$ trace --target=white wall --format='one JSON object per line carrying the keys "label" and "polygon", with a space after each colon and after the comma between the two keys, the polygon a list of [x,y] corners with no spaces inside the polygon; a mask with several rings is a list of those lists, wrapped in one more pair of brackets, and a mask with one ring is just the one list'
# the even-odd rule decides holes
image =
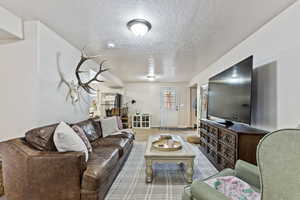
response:
{"label": "white wall", "polygon": [[57,69],[57,52],[60,52],[61,56],[61,69],[68,80],[76,80],[75,75],[75,69],[79,60],[81,55],[80,51],[71,45],[54,32],[41,23],[38,23],[38,61],[37,69],[38,89],[37,93],[39,101],[38,102],[38,124],[44,124],[62,120],[75,121],[87,118],[89,98],[84,91],[81,93],[85,95],[86,103],[84,102],[82,98],[79,104],[74,105],[70,104],[71,100],[66,101],[66,97],[67,89],[65,85],[62,85],[59,89],[57,87],[60,80]]}
{"label": "white wall", "polygon": [[136,100],[136,104],[133,105],[129,104],[129,110],[130,114],[134,114],[136,111],[144,113],[150,113],[152,116],[152,127],[160,127],[160,88],[165,86],[170,87],[177,87],[177,93],[181,94],[180,102],[184,105],[179,115],[178,126],[181,127],[188,127],[189,125],[190,111],[189,113],[190,107],[190,97],[188,83],[182,82],[184,83],[159,83],[151,82],[147,83],[141,82],[135,83],[125,83],[125,98],[124,102],[131,101],[132,99]]}
{"label": "white wall", "polygon": [[22,19],[16,16],[9,11],[0,6],[0,40],[8,40],[14,38],[23,39],[23,26]]}
{"label": "white wall", "polygon": [[44,125],[64,120],[70,122],[87,118],[88,114],[88,104],[81,103],[80,105],[72,106],[70,102],[65,101],[67,90],[64,86],[59,91],[57,87],[59,79],[56,62],[56,55],[57,51],[61,51],[62,67],[65,74],[74,74],[74,69],[80,57],[80,52],[61,38],[55,33],[39,22],[33,21],[24,23],[25,39],[17,42],[4,45],[0,45],[0,69],[1,79],[0,90],[2,91],[0,107],[1,113],[1,122],[2,128],[0,138],[1,141],[16,137],[24,136],[25,131],[40,125]]}
{"label": "white wall", "polygon": [[36,25],[32,23],[26,23],[25,30],[26,39],[13,43],[4,45],[0,45],[0,74],[1,78],[0,91],[1,91],[0,114],[1,127],[0,142],[7,139],[24,135],[24,131],[36,125],[36,109],[35,86],[36,70],[35,72],[36,62],[36,38],[37,36]]}
{"label": "white wall", "polygon": [[244,41],[234,48],[195,77],[190,83],[190,85],[197,83],[201,85],[208,82],[208,78],[249,56],[254,54],[254,61],[255,73],[257,81],[257,88],[255,100],[254,119],[254,126],[265,129],[272,130],[280,128],[295,127],[300,123],[300,77],[300,58],[299,54],[300,50],[300,26],[298,26],[300,18],[300,2],[298,1]]}

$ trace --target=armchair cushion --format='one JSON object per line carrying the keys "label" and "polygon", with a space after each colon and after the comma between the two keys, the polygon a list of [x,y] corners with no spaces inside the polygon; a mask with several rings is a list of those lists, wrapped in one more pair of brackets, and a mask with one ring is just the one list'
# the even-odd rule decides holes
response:
{"label": "armchair cushion", "polygon": [[[219,200],[228,200],[230,199],[223,194],[219,192],[215,189],[206,184],[205,181],[213,179],[216,179],[220,177],[232,176],[237,177],[237,171],[232,169],[227,168],[229,169],[225,169],[218,173],[203,180],[195,180],[192,185],[185,188],[183,195],[183,199],[186,200],[212,200],[210,199]],[[244,175],[244,177],[248,176],[247,173],[247,167],[248,165],[240,161],[236,164],[236,168],[239,168],[239,173]],[[254,186],[250,184],[249,183],[250,186],[254,191],[259,192],[259,189],[258,189]],[[252,164],[249,168],[253,167]],[[251,173],[249,173],[249,176],[251,176]]]}
{"label": "armchair cushion", "polygon": [[204,182],[217,191],[220,192],[226,196],[233,200],[239,200],[243,199],[248,200],[260,200],[260,194],[253,190],[249,184],[238,178],[233,176],[224,176],[222,177],[218,177],[206,180]]}
{"label": "armchair cushion", "polygon": [[221,193],[217,191],[216,190],[205,183],[203,182],[194,182],[191,186],[191,193],[192,195],[195,200],[230,200],[230,199]]}
{"label": "armchair cushion", "polygon": [[[210,200],[210,195],[212,199],[217,196],[221,198],[220,200],[229,199],[222,194],[221,193],[219,194],[210,194],[209,193],[220,193],[215,190],[216,189],[211,188],[206,184],[203,181],[218,177],[227,176],[235,176],[236,172],[235,174],[235,170],[227,168],[229,169],[224,169],[224,170],[218,173],[203,180],[195,180],[191,186],[187,186],[184,191],[183,193],[182,200],[207,200],[205,199]],[[199,194],[199,192],[203,191],[205,192],[206,192],[204,188],[203,190],[202,189],[198,187],[202,187],[203,186],[210,189],[208,189],[208,194]],[[198,196],[198,198],[194,197],[193,194],[197,194]],[[220,199],[216,199],[214,200],[218,200]]]}
{"label": "armchair cushion", "polygon": [[230,168],[227,168],[218,173],[203,180],[196,180],[193,182],[202,182],[209,179],[223,176],[235,176],[236,174],[235,170],[234,170]]}
{"label": "armchair cushion", "polygon": [[251,187],[257,191],[260,191],[260,178],[259,171],[258,167],[250,163],[240,160],[238,160],[235,166],[236,176],[251,185]]}

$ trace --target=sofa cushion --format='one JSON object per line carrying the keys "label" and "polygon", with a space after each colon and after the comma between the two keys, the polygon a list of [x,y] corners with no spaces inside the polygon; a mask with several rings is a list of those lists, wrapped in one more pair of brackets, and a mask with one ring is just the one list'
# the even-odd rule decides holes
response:
{"label": "sofa cushion", "polygon": [[82,140],[86,146],[89,153],[92,152],[92,148],[91,144],[88,139],[85,133],[82,128],[77,125],[73,125],[72,128],[75,132]]}
{"label": "sofa cushion", "polygon": [[99,146],[94,148],[89,160],[87,163],[87,168],[83,175],[81,187],[81,189],[85,190],[94,191],[98,189],[102,184],[107,184],[107,180],[110,175],[110,173],[114,168],[118,166],[119,156],[118,152],[118,148],[112,147],[113,146],[109,147]]}
{"label": "sofa cushion", "polygon": [[25,138],[26,142],[31,146],[41,151],[57,151],[53,141],[53,135],[58,124],[53,124],[51,125],[45,126],[33,129],[27,132],[26,131]]}
{"label": "sofa cushion", "polygon": [[124,152],[127,152],[130,148],[130,144],[132,143],[129,139],[125,138],[109,138],[105,137],[107,138],[100,138],[95,141],[92,144],[94,149],[95,148],[100,148],[105,146],[118,148],[119,150],[119,155],[121,158],[124,154]]}
{"label": "sofa cushion", "polygon": [[88,120],[92,121],[92,125],[93,123],[95,130],[96,128],[96,131],[101,138],[102,136],[102,130],[101,123],[100,119],[102,118],[96,117]]}
{"label": "sofa cushion", "polygon": [[124,131],[120,131],[116,133],[115,134],[107,136],[106,138],[128,138],[130,140],[134,140],[135,138],[134,134],[127,131],[126,132]]}
{"label": "sofa cushion", "polygon": [[90,142],[94,141],[101,137],[102,135],[101,131],[101,127],[100,123],[94,120],[90,119],[88,120],[82,121],[72,125],[78,125],[85,133]]}
{"label": "sofa cushion", "polygon": [[68,152],[72,151],[79,152],[84,152],[85,154],[86,161],[87,161],[89,156],[87,147],[86,146],[84,142],[70,126],[63,122],[61,122],[57,127],[54,134],[53,139],[56,147],[59,152]]}
{"label": "sofa cushion", "polygon": [[103,137],[105,137],[109,135],[113,134],[119,131],[117,120],[117,118],[115,117],[107,117],[109,118],[101,119],[101,125],[102,129]]}

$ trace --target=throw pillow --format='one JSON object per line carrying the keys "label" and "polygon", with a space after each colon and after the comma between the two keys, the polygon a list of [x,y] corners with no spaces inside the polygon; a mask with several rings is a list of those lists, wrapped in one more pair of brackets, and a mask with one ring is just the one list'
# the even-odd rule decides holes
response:
{"label": "throw pillow", "polygon": [[119,131],[118,124],[116,118],[117,117],[108,117],[110,118],[101,119],[101,124],[103,137],[105,137],[112,134],[117,132]]}
{"label": "throw pillow", "polygon": [[63,122],[61,122],[57,127],[56,129],[53,137],[54,143],[56,147],[59,152],[67,152],[71,151],[84,152],[86,157],[86,161],[87,161],[89,156],[88,154],[88,150],[83,141],[70,126]]}
{"label": "throw pillow", "polygon": [[122,130],[123,129],[123,125],[122,120],[120,116],[116,116],[118,127],[119,130]]}
{"label": "throw pillow", "polygon": [[53,135],[58,124],[54,124],[50,125],[33,129],[27,132],[25,135],[26,142],[30,144],[33,147],[41,151],[55,151],[57,150],[53,141]]}
{"label": "throw pillow", "polygon": [[89,153],[93,152],[92,151],[92,147],[83,129],[77,125],[73,125],[72,128],[76,133],[82,140],[86,146],[88,150]]}
{"label": "throw pillow", "polygon": [[236,177],[232,176],[226,176],[222,177],[218,177],[210,179],[203,181],[211,187],[222,193],[227,197],[232,200],[260,200],[261,195],[252,189],[250,185],[242,180]]}

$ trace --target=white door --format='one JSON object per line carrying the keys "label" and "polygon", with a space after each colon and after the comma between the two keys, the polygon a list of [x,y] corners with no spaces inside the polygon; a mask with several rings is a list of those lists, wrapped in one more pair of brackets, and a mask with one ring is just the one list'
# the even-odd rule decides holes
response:
{"label": "white door", "polygon": [[160,92],[160,103],[161,123],[161,127],[166,128],[177,128],[178,126],[178,121],[179,117],[178,116],[179,112],[178,101],[178,97],[176,87],[161,87]]}

